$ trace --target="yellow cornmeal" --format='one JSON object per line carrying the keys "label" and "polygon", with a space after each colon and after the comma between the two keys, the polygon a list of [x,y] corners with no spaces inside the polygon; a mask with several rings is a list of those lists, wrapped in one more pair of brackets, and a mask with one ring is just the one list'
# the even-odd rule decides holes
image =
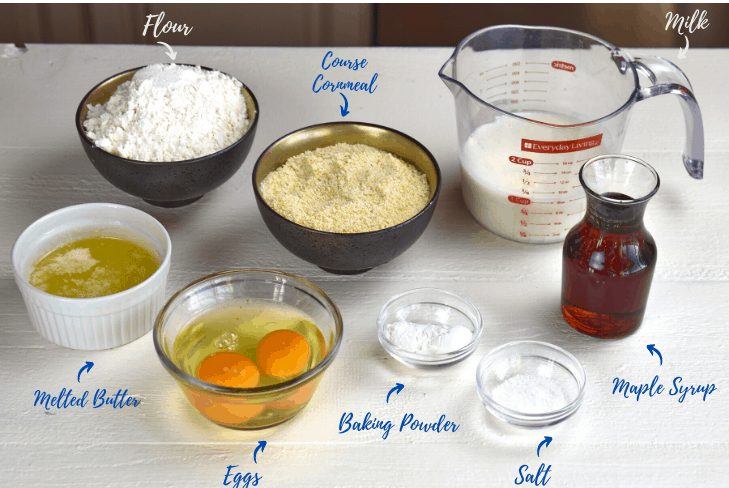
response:
{"label": "yellow cornmeal", "polygon": [[413,166],[384,151],[362,144],[339,143],[335,145],[308,151],[288,159],[284,165],[269,174],[260,184],[262,198],[280,215],[300,225],[322,231],[342,233],[356,233],[380,230],[406,221],[422,210],[428,202],[430,191],[426,175]]}
{"label": "yellow cornmeal", "polygon": [[59,247],[44,256],[34,264],[30,277],[30,284],[41,290],[53,295],[71,298],[88,298],[105,296],[121,292],[140,284],[154,273],[159,267],[159,263],[149,251],[140,245],[126,240],[108,237],[89,237],[74,241]]}

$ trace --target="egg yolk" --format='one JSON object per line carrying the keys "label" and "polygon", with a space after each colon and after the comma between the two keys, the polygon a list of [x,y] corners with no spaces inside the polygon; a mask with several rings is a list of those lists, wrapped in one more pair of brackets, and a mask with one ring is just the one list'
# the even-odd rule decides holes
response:
{"label": "egg yolk", "polygon": [[259,415],[265,408],[265,405],[238,405],[218,403],[203,410],[204,415],[215,422],[223,424],[235,425],[252,419]]}
{"label": "egg yolk", "polygon": [[227,401],[221,397],[189,389],[187,391],[191,404],[201,413],[206,417],[214,422],[224,425],[235,426],[252,419],[259,415],[265,408],[265,404],[245,404],[240,399],[230,398]]}
{"label": "egg yolk", "polygon": [[259,343],[256,349],[256,359],[263,372],[267,375],[281,379],[291,377],[301,372],[307,364],[310,356],[310,346],[304,337],[295,331],[287,330],[277,330],[266,335]]}
{"label": "egg yolk", "polygon": [[318,381],[310,381],[309,383],[299,389],[294,393],[288,397],[272,402],[267,403],[267,407],[276,410],[288,410],[299,406],[309,401]]}
{"label": "egg yolk", "polygon": [[256,387],[259,382],[260,374],[258,369],[254,362],[241,354],[230,352],[219,352],[211,355],[204,359],[200,365],[197,374],[198,378],[206,382],[222,386],[238,388],[249,388]]}

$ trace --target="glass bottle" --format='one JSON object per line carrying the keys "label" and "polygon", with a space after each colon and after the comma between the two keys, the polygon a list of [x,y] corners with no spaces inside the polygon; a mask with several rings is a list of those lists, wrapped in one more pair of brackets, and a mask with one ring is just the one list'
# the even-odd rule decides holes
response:
{"label": "glass bottle", "polygon": [[606,155],[593,158],[583,165],[579,173],[580,182],[585,191],[587,207],[585,217],[567,235],[563,248],[562,298],[561,305],[563,318],[575,329],[586,334],[603,338],[619,337],[633,332],[642,322],[654,272],[657,254],[655,241],[643,225],[643,216],[648,202],[657,192],[660,182],[658,174],[650,165],[634,157],[618,155]]}

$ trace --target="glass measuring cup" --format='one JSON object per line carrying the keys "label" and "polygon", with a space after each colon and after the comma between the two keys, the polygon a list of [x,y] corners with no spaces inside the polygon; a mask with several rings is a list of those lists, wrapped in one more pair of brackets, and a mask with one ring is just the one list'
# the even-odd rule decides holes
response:
{"label": "glass measuring cup", "polygon": [[[686,141],[683,160],[688,173],[695,179],[703,178],[704,138],[702,117],[689,81],[680,69],[667,60],[649,55],[631,56],[613,45],[593,36],[562,28],[505,25],[486,28],[473,33],[460,42],[450,59],[441,68],[439,75],[455,97],[464,201],[475,219],[493,233],[512,240],[530,243],[560,242],[585,212],[585,194],[578,180],[579,165],[596,156],[620,152],[630,111],[637,101],[668,93],[678,94],[686,124]],[[638,72],[646,76],[650,84],[640,85]]]}

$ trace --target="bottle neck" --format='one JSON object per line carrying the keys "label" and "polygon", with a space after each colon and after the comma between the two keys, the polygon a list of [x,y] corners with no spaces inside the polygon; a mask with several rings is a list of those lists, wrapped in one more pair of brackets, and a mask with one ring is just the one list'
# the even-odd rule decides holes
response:
{"label": "bottle neck", "polygon": [[607,193],[599,196],[593,195],[589,192],[585,192],[587,201],[586,220],[595,228],[602,231],[617,234],[624,234],[639,231],[643,226],[643,218],[649,199],[638,202],[625,195],[613,193]]}

